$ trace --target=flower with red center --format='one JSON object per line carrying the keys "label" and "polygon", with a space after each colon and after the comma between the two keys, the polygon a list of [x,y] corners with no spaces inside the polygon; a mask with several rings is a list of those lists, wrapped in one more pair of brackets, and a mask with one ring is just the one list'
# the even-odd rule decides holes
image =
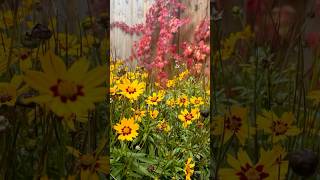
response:
{"label": "flower with red center", "polygon": [[77,114],[85,112],[95,107],[95,103],[104,101],[105,97],[106,88],[100,86],[106,79],[105,73],[106,75],[107,68],[102,66],[97,67],[89,71],[89,61],[85,59],[80,59],[73,63],[71,67],[68,69],[61,58],[57,56],[49,50],[41,59],[41,65],[43,72],[27,70],[25,74],[25,80],[28,85],[39,92],[39,96],[28,98],[28,101],[31,101],[48,106],[53,112],[60,116],[73,113]]}
{"label": "flower with red center", "polygon": [[131,81],[126,78],[125,77],[122,81],[122,83],[118,85],[118,88],[121,90],[120,93],[121,94],[130,100],[130,101],[137,100],[140,95],[144,92],[145,85],[146,84],[142,82],[140,84],[137,79],[131,82]]}
{"label": "flower with red center", "polygon": [[220,116],[216,117],[215,121],[216,127],[214,132],[214,135],[223,135],[223,142],[226,143],[230,138],[234,136],[238,139],[241,144],[244,144],[246,139],[248,138],[248,136],[254,132],[251,128],[249,128],[247,121],[247,113],[248,113],[247,109],[242,107],[236,106],[231,106],[229,111],[228,111],[222,116]]}
{"label": "flower with red center", "polygon": [[260,157],[259,161],[254,165],[246,152],[242,150],[238,151],[237,158],[235,158],[229,154],[227,157],[227,161],[231,168],[223,168],[219,170],[219,179],[245,180],[273,180],[277,179],[284,180],[286,176],[288,164],[287,162],[283,162],[281,166],[276,166],[277,159],[284,158],[280,156],[282,152],[278,151],[280,149],[276,147],[276,148],[269,151],[264,151],[266,150],[261,149],[260,153]]}
{"label": "flower with red center", "polygon": [[266,134],[272,135],[269,137],[270,142],[272,140],[273,144],[281,140],[283,140],[290,136],[294,136],[299,134],[300,133],[300,129],[293,125],[294,119],[295,119],[292,113],[288,112],[284,113],[281,117],[279,117],[275,114],[273,112],[263,111],[262,115],[258,116],[257,123],[257,127],[259,130],[263,130]]}
{"label": "flower with red center", "polygon": [[204,103],[203,98],[202,97],[198,97],[192,96],[190,100],[190,101],[193,105],[197,107],[203,105]]}
{"label": "flower with red center", "polygon": [[186,180],[191,180],[191,176],[193,175],[194,171],[194,169],[195,163],[190,163],[192,162],[192,158],[188,158],[188,160],[186,162],[184,170],[186,176]]}
{"label": "flower with red center", "polygon": [[146,103],[149,105],[158,105],[159,101],[160,103],[164,97],[164,91],[160,91],[158,94],[154,92],[152,95],[147,98]]}
{"label": "flower with red center", "polygon": [[102,151],[105,146],[106,142],[107,141],[103,139],[99,144],[97,148],[94,152],[85,154],[82,154],[80,151],[69,146],[66,147],[68,152],[77,158],[77,163],[76,167],[79,171],[80,179],[88,179],[97,180],[99,179],[99,175],[100,173],[105,174],[109,174],[110,170],[109,158],[106,156],[102,156]]}
{"label": "flower with red center", "polygon": [[15,76],[11,79],[10,83],[6,82],[0,82],[0,108],[2,105],[13,106],[14,106],[16,102],[18,96],[23,92],[24,88],[19,88],[21,84],[23,79],[22,76]]}
{"label": "flower with red center", "polygon": [[187,96],[185,95],[181,95],[183,96],[178,97],[176,104],[180,106],[185,106],[185,107],[189,105],[189,101]]}
{"label": "flower with red center", "polygon": [[137,130],[139,129],[139,125],[136,123],[135,122],[133,118],[128,118],[130,119],[123,118],[120,122],[113,126],[113,128],[117,131],[118,137],[119,140],[124,141],[124,140],[131,141],[136,137],[138,136],[138,134]]}
{"label": "flower with red center", "polygon": [[199,119],[200,115],[200,112],[198,108],[194,108],[196,109],[192,109],[190,112],[186,109],[183,110],[179,116],[178,114],[178,118],[183,122],[183,127],[186,128],[191,124],[193,120]]}

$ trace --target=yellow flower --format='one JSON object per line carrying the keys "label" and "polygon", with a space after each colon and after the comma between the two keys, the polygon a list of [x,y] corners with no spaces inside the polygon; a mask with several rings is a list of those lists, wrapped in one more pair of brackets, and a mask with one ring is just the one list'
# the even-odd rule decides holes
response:
{"label": "yellow flower", "polygon": [[[91,153],[85,154],[80,153],[77,149],[75,149],[72,147],[68,146],[66,147],[68,152],[77,158],[78,166],[76,167],[80,169],[80,179],[83,180],[89,180],[87,179],[94,180],[98,180],[100,179],[98,173],[109,174],[110,170],[109,157],[100,155],[105,145],[106,141],[107,140],[103,140],[98,146],[98,147],[95,152]],[[73,179],[71,175],[70,179]]]}
{"label": "yellow flower", "polygon": [[132,141],[136,136],[137,138],[138,134],[137,130],[139,129],[139,125],[136,123],[135,122],[133,118],[128,118],[130,119],[123,118],[120,122],[113,126],[113,127],[117,132],[119,134],[118,139],[122,141],[126,140],[128,141]]}
{"label": "yellow flower", "polygon": [[222,60],[226,60],[230,58],[234,52],[234,51],[236,44],[240,39],[245,40],[252,38],[254,36],[251,30],[250,26],[246,26],[243,31],[242,31],[235,33],[231,33],[229,37],[222,42],[223,48],[221,53],[222,55]]}
{"label": "yellow flower", "polygon": [[10,83],[4,82],[0,82],[0,108],[2,105],[13,106],[14,106],[16,102],[17,98],[22,92],[24,90],[23,88],[19,88],[21,84],[23,79],[22,76],[15,76],[11,79]]}
{"label": "yellow flower", "polygon": [[191,180],[191,176],[193,175],[194,171],[194,169],[193,169],[195,165],[195,163],[191,163],[192,159],[193,158],[188,158],[187,162],[186,162],[184,170],[186,178],[185,176],[185,179],[187,180]]}
{"label": "yellow flower", "polygon": [[190,100],[191,103],[196,107],[200,106],[204,104],[202,97],[196,97],[192,96]]}
{"label": "yellow flower", "polygon": [[159,131],[163,131],[168,132],[172,129],[171,128],[168,122],[164,120],[161,120],[157,125],[157,130]]}
{"label": "yellow flower", "polygon": [[183,95],[179,97],[178,96],[177,103],[180,107],[181,106],[185,106],[185,107],[189,105],[189,101],[187,96],[185,95]]}
{"label": "yellow flower", "polygon": [[159,111],[157,110],[152,110],[154,111],[149,111],[149,113],[152,119],[158,118],[157,117],[159,113]]}
{"label": "yellow flower", "polygon": [[297,135],[301,132],[300,131],[297,127],[293,125],[294,117],[294,115],[290,112],[286,112],[280,117],[282,118],[279,117],[275,114],[273,112],[263,111],[262,115],[258,116],[257,123],[257,127],[259,130],[263,130],[266,134],[270,134],[269,140],[272,140],[273,144],[279,141],[284,139],[289,136],[293,136]]}
{"label": "yellow flower", "polygon": [[131,101],[136,100],[137,100],[140,95],[144,92],[145,85],[146,84],[142,82],[140,83],[136,80],[135,80],[132,82],[126,78],[124,79],[123,79],[121,84],[118,85],[118,88],[122,91],[119,93],[123,95]]}
{"label": "yellow flower", "polygon": [[20,68],[23,72],[27,70],[32,68],[32,57],[34,53],[29,49],[21,48],[17,49],[14,49],[15,61],[18,61],[19,63]]}
{"label": "yellow flower", "polygon": [[174,86],[175,84],[175,80],[168,80],[166,84],[167,87],[169,88]]}
{"label": "yellow flower", "polygon": [[223,135],[224,138],[223,141],[225,143],[234,135],[238,138],[239,142],[243,145],[250,134],[254,132],[251,128],[248,127],[247,120],[247,113],[248,113],[246,108],[235,106],[230,106],[230,111],[226,112],[223,116],[219,116],[215,118],[215,120],[213,124],[215,128],[214,129],[213,134],[216,135]]}
{"label": "yellow flower", "polygon": [[173,107],[175,104],[175,99],[174,98],[170,98],[166,101],[166,105],[171,106],[169,107]]}
{"label": "yellow flower", "polygon": [[186,109],[183,110],[179,116],[178,114],[178,118],[183,122],[183,127],[186,128],[191,124],[193,120],[199,119],[200,115],[199,109],[195,108],[196,109],[191,109],[191,112],[190,112]]}
{"label": "yellow flower", "polygon": [[190,71],[186,70],[184,71],[181,73],[180,73],[178,78],[180,81],[184,79],[189,73],[189,72]]}
{"label": "yellow flower", "polygon": [[132,108],[132,109],[134,112],[134,119],[139,122],[141,122],[142,118],[145,116],[145,112],[147,111],[143,111],[138,109],[136,110]]}
{"label": "yellow flower", "polygon": [[72,113],[82,113],[95,107],[94,103],[104,101],[107,90],[105,87],[99,87],[106,79],[106,67],[100,66],[88,71],[89,67],[89,61],[84,59],[79,59],[67,70],[66,66],[61,58],[60,58],[50,51],[48,51],[42,59],[41,64],[43,72],[28,70],[25,74],[25,80],[28,85],[39,92],[39,96],[34,97],[29,99],[34,102],[47,105],[54,113],[61,116]]}
{"label": "yellow flower", "polygon": [[147,98],[146,103],[149,105],[158,105],[159,101],[160,103],[164,97],[164,92],[162,91],[161,90],[158,94],[154,92],[152,95]]}
{"label": "yellow flower", "polygon": [[[248,155],[248,154],[241,149],[238,153],[237,159],[229,154],[227,157],[227,161],[231,168],[224,168],[220,169],[218,175],[219,179],[238,180],[275,180],[277,179],[282,180],[286,180],[287,168],[288,170],[287,162],[283,161],[284,157],[280,154],[278,150],[265,151],[261,149],[259,161],[255,164],[253,164]],[[280,168],[278,162],[281,161]]]}

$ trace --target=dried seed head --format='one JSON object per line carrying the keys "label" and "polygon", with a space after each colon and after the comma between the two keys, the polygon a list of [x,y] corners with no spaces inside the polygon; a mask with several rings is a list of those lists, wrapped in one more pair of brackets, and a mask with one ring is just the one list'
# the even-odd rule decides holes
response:
{"label": "dried seed head", "polygon": [[202,115],[205,119],[206,118],[209,116],[210,112],[209,108],[204,108],[200,110],[201,117]]}
{"label": "dried seed head", "polygon": [[151,165],[149,165],[147,169],[149,172],[154,172],[155,170],[155,166]]}
{"label": "dried seed head", "polygon": [[305,149],[297,151],[289,155],[289,164],[295,173],[301,176],[306,177],[312,176],[315,172],[317,168],[318,162],[318,156],[312,151],[308,149]]}
{"label": "dried seed head", "polygon": [[52,34],[51,30],[47,28],[47,26],[40,24],[36,24],[31,33],[31,37],[34,39],[47,40],[51,38]]}

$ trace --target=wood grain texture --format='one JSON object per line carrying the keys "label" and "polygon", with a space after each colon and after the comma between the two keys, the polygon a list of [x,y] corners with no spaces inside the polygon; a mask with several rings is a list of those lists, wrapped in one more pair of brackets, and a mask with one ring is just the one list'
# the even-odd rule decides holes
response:
{"label": "wood grain texture", "polygon": [[[130,25],[141,23],[145,22],[145,15],[149,8],[155,0],[110,0],[110,23],[117,21],[122,21]],[[119,28],[115,28],[110,31],[110,36],[111,44],[110,42],[111,51],[112,55],[116,55],[119,58],[124,59],[128,58],[131,54],[131,49],[133,45],[134,41],[138,40],[139,37],[135,35],[132,36],[123,32]]]}

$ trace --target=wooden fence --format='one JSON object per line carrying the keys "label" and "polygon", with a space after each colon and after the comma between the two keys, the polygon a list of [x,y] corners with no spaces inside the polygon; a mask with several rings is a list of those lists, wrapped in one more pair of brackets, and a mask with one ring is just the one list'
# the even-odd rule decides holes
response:
{"label": "wooden fence", "polygon": [[[123,21],[129,25],[133,25],[139,23],[143,23],[145,20],[145,16],[149,8],[155,0],[110,0],[110,22],[119,21]],[[190,23],[181,29],[179,36],[179,42],[190,39],[192,36],[191,34],[198,24],[205,16],[209,16],[210,6],[210,0],[183,0],[182,3],[184,3],[187,7],[186,11],[180,15],[183,17],[188,16],[192,19]],[[116,54],[118,58],[124,59],[128,58],[131,54],[131,49],[134,41],[140,38],[135,35],[132,36],[123,32],[117,28],[111,29],[110,36],[111,41],[110,45],[112,54]]]}

